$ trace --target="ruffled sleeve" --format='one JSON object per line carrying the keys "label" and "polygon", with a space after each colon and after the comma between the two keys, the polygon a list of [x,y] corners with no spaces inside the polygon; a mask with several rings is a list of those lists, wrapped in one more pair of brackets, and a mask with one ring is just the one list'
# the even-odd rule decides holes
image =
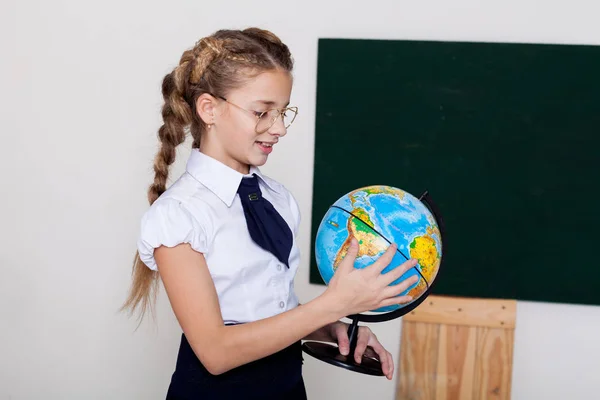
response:
{"label": "ruffled sleeve", "polygon": [[153,270],[157,270],[157,266],[154,258],[154,250],[160,246],[173,247],[183,243],[188,243],[196,251],[202,253],[207,253],[208,249],[207,227],[202,225],[185,207],[180,201],[172,198],[166,198],[157,200],[142,217],[140,234],[137,245],[138,251],[141,259],[147,267]]}

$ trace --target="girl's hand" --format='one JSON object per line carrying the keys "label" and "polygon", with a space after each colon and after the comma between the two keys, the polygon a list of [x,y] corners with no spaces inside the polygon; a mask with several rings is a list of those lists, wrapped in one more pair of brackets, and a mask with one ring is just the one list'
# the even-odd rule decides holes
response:
{"label": "girl's hand", "polygon": [[356,238],[352,238],[351,243],[346,255],[339,265],[324,294],[329,301],[329,306],[340,314],[337,319],[348,315],[360,313],[387,306],[406,303],[412,300],[412,296],[398,296],[419,280],[417,276],[413,276],[395,285],[388,286],[402,276],[406,271],[416,266],[417,260],[411,259],[384,274],[381,272],[386,268],[393,258],[398,247],[394,244],[390,245],[384,254],[372,264],[362,269],[353,268],[358,251],[358,243]]}
{"label": "girl's hand", "polygon": [[[392,355],[386,350],[378,340],[375,334],[367,326],[359,326],[356,348],[354,354],[354,358],[357,363],[360,363],[364,354],[368,357],[374,358],[379,360],[381,364],[383,372],[388,380],[392,380],[394,369],[394,364]],[[341,355],[348,355],[350,345],[348,335],[348,325],[340,321],[330,325],[330,333],[332,337],[332,341],[337,342]]]}

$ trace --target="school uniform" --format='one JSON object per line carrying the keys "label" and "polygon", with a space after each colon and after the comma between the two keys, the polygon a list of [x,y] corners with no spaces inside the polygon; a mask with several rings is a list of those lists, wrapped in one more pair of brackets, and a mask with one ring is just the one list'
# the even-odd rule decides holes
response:
{"label": "school uniform", "polygon": [[[257,167],[252,167],[246,176],[193,148],[187,163],[185,173],[155,201],[142,218],[138,249],[142,261],[151,269],[157,269],[153,255],[154,249],[162,245],[172,247],[186,242],[195,250],[203,254],[215,286],[225,324],[242,324],[270,317],[294,308],[299,304],[294,289],[294,278],[299,265],[300,255],[296,240],[300,221],[299,205],[289,191],[281,184],[266,176]],[[306,399],[302,378],[302,356],[300,341],[275,354],[239,367],[214,377],[201,365],[183,333],[176,366],[167,395],[167,399],[226,399],[230,398],[259,399]],[[268,219],[274,212],[278,219],[265,227],[259,218]],[[281,234],[265,238],[265,230],[282,229]],[[255,200],[265,202],[258,211],[254,211]]]}

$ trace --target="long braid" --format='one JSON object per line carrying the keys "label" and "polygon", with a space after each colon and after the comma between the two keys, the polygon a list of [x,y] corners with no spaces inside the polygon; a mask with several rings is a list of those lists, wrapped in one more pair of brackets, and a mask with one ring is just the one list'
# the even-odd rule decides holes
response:
{"label": "long braid", "polygon": [[[164,103],[161,111],[164,124],[158,130],[160,146],[154,160],[154,179],[148,190],[148,200],[151,206],[166,190],[170,167],[176,159],[176,148],[186,140],[185,128],[189,128],[193,140],[192,147],[199,148],[202,135],[206,129],[206,125],[196,111],[196,101],[204,93],[225,96],[228,91],[240,86],[255,73],[279,68],[290,72],[294,66],[288,47],[270,32],[255,28],[243,30],[221,30],[208,37],[199,40],[193,48],[185,51],[173,71],[165,76],[162,83],[162,92]],[[148,308],[153,309],[158,288],[159,274],[145,266],[136,251],[133,266],[133,283],[127,299],[121,309],[134,313],[137,308],[141,308],[140,323]]]}
{"label": "long braid", "polygon": [[[166,185],[168,177],[170,165],[175,161],[176,155],[176,148],[186,140],[185,127],[191,123],[192,117],[192,112],[190,106],[185,102],[176,82],[176,78],[179,67],[173,73],[166,75],[163,80],[162,87],[163,98],[165,102],[162,108],[162,113],[163,123],[158,132],[158,136],[160,140],[161,146],[154,160],[154,171],[155,175],[154,180],[148,191],[148,200],[151,205],[166,189]],[[179,74],[180,79],[183,77]]]}
{"label": "long braid", "polygon": [[[191,123],[192,117],[192,112],[190,107],[183,98],[181,89],[185,86],[180,82],[187,76],[180,71],[187,69],[187,61],[181,63],[174,71],[163,78],[162,91],[164,102],[162,110],[163,125],[159,128],[158,135],[161,145],[154,159],[154,180],[148,190],[148,200],[151,206],[166,189],[170,165],[176,160],[176,148],[186,140],[185,127]],[[133,285],[128,297],[121,309],[129,309],[133,313],[138,306],[141,306],[140,320],[147,310],[153,306],[158,290],[159,277],[157,272],[146,267],[139,256],[137,251],[134,258],[133,275]]]}

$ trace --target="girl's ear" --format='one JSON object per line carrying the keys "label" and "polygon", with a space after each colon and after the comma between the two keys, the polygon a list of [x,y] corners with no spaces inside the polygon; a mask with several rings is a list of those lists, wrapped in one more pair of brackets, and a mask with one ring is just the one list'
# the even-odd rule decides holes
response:
{"label": "girl's ear", "polygon": [[211,95],[207,93],[203,93],[196,101],[196,109],[199,116],[207,126],[208,125],[214,124],[215,109],[217,105],[217,100]]}

